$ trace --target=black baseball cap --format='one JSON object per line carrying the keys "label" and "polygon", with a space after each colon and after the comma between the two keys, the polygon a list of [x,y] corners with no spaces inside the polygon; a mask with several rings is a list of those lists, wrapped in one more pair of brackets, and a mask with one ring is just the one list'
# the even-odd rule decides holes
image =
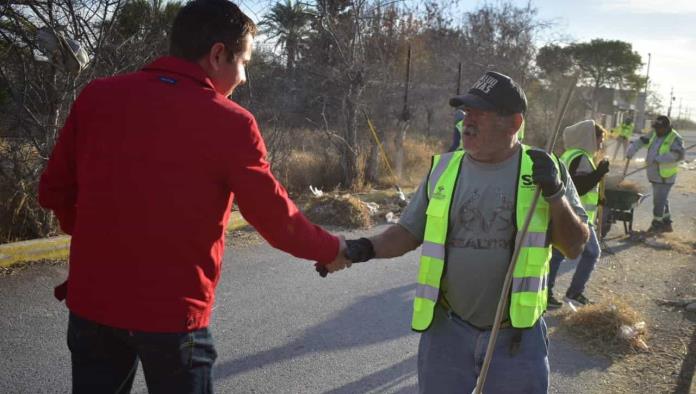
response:
{"label": "black baseball cap", "polygon": [[661,115],[657,116],[655,120],[653,121],[652,125],[654,128],[661,127],[669,128],[671,126],[671,122],[669,118],[667,116]]}
{"label": "black baseball cap", "polygon": [[460,96],[456,96],[450,99],[450,106],[455,107],[467,107],[485,110],[492,110],[507,114],[520,113],[525,113],[527,109],[527,100],[524,92],[520,86],[508,76],[494,71],[487,71],[469,90],[466,94]]}

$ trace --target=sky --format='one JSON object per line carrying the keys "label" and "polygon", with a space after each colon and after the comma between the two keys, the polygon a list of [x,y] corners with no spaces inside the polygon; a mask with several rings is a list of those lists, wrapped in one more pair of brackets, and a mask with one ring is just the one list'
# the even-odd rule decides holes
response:
{"label": "sky", "polygon": [[[535,0],[532,4],[537,7],[540,18],[556,22],[553,30],[567,34],[573,40],[583,42],[596,38],[620,40],[631,43],[634,50],[643,58],[644,66],[641,72],[645,76],[649,52],[651,54],[650,71],[650,89],[656,91],[661,97],[665,114],[669,103],[670,91],[673,87],[676,99],[673,103],[672,118],[678,118],[680,100],[683,117],[690,107],[690,118],[696,120],[696,0],[675,0],[667,1],[645,0]],[[525,5],[527,1],[514,1]]]}
{"label": "sky", "polygon": [[[650,88],[660,96],[666,114],[671,89],[674,88],[674,100],[671,114],[673,119],[678,117],[680,102],[682,117],[689,111],[691,119],[696,120],[696,0],[533,0],[531,4],[537,8],[539,19],[553,23],[552,27],[540,38],[539,47],[550,41],[559,43],[586,42],[596,38],[625,41],[631,43],[634,49],[642,58],[645,64],[640,72],[643,76],[647,71],[648,54],[651,54],[650,71]],[[255,20],[259,20],[272,2],[267,0],[257,1],[247,0],[239,2],[242,8]],[[496,0],[460,0],[461,12],[472,11],[484,4],[496,4]],[[522,6],[527,5],[527,0],[511,0],[512,3]]]}

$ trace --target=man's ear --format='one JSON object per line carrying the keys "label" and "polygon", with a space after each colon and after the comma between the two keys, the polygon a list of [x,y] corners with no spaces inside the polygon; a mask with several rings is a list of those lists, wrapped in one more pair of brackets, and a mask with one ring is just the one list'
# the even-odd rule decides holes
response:
{"label": "man's ear", "polygon": [[516,113],[512,115],[512,127],[513,133],[518,131],[520,128],[523,122],[523,117],[521,113]]}
{"label": "man's ear", "polygon": [[223,63],[227,61],[226,55],[227,56],[226,48],[224,44],[218,42],[218,43],[213,44],[208,54],[208,61],[212,70],[215,71],[219,71]]}

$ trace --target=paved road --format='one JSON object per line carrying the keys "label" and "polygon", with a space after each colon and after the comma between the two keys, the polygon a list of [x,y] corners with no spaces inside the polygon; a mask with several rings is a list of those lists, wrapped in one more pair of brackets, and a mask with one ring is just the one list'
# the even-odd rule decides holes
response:
{"label": "paved road", "polygon": [[[358,265],[331,278],[322,279],[315,275],[309,263],[295,259],[265,245],[228,250],[212,326],[219,355],[214,373],[217,391],[223,393],[363,393],[368,392],[411,393],[416,389],[416,354],[418,335],[410,331],[410,305],[413,297],[418,255],[414,252],[398,259]],[[65,274],[65,266],[35,266],[11,276],[0,278],[0,355],[0,393],[48,393],[69,391],[69,358],[65,343],[65,323],[67,314],[64,305],[52,300],[52,286],[61,281]],[[552,393],[591,393],[594,382],[600,382],[606,362],[588,357],[552,336]],[[144,392],[142,373],[138,375],[135,392]],[[349,238],[364,233],[346,233]]]}
{"label": "paved road", "polygon": [[[214,372],[216,388],[219,393],[413,393],[416,389],[416,352],[418,336],[409,330],[411,301],[413,297],[418,255],[414,252],[393,260],[359,265],[328,279],[319,279],[308,262],[298,260],[264,245],[228,249],[212,325],[219,356]],[[11,276],[0,278],[0,389],[0,393],[61,393],[69,391],[69,357],[65,342],[67,309],[52,298],[52,287],[65,277],[65,266],[35,266]],[[552,393],[600,393],[599,384],[608,377],[602,372],[609,366],[606,361],[583,354],[551,333]],[[142,373],[138,374],[134,392],[145,392]],[[565,265],[558,285],[562,287],[569,277],[569,265]],[[638,216],[639,226],[649,223],[649,214],[641,212]],[[688,144],[696,142],[696,133],[685,133]],[[346,233],[347,237],[361,236],[367,233]]]}

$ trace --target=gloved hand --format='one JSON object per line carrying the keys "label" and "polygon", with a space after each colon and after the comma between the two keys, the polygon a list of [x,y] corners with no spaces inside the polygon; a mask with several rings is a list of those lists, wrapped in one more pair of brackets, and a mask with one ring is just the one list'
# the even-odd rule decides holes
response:
{"label": "gloved hand", "polygon": [[609,161],[605,159],[601,161],[600,161],[595,170],[598,174],[600,177],[605,175],[605,174],[609,172]]}
{"label": "gloved hand", "polygon": [[640,140],[644,145],[649,143],[650,139],[650,137],[646,136],[642,136],[641,135]]}
{"label": "gloved hand", "polygon": [[527,150],[527,155],[533,160],[532,176],[533,182],[541,188],[542,196],[546,197],[550,197],[561,191],[563,185],[559,178],[557,169],[554,161],[548,153],[538,149]]}
{"label": "gloved hand", "polygon": [[375,257],[375,253],[374,248],[372,243],[369,239],[365,238],[361,238],[356,240],[346,240],[347,247],[345,252],[345,256],[350,260],[355,263],[360,262],[365,262]]}

